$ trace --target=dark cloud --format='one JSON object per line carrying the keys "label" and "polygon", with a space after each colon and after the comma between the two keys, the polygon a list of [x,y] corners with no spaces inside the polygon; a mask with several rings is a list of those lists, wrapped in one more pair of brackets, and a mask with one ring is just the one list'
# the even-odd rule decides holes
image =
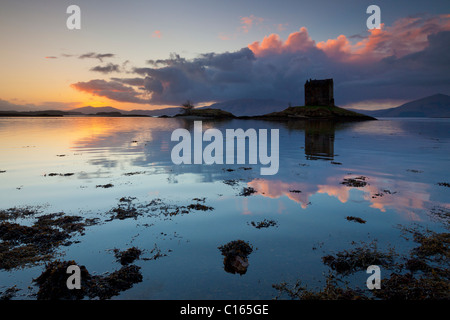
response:
{"label": "dark cloud", "polygon": [[148,61],[150,68],[135,68],[133,72],[145,76],[144,87],[151,95],[150,103],[178,105],[187,99],[197,102],[220,101],[243,98],[267,98],[290,101],[296,104],[302,104],[304,95],[303,85],[308,78],[335,78],[335,97],[337,105],[343,105],[357,101],[372,99],[411,99],[440,92],[449,93],[450,52],[447,45],[450,41],[450,31],[442,31],[428,36],[428,41],[424,49],[399,57],[393,56],[369,60],[343,60],[348,54],[344,52],[340,55],[331,55],[315,46],[299,46],[302,50],[293,50],[289,47],[269,51],[257,56],[247,47],[235,52],[217,53],[207,53],[189,60],[175,54],[164,60]]}
{"label": "dark cloud", "polygon": [[335,90],[339,97],[344,103],[367,99],[379,99],[383,97],[393,99],[404,99],[409,100],[437,93],[441,93],[448,94],[450,86],[450,52],[447,44],[450,43],[450,31],[442,31],[428,36],[428,45],[423,50],[406,55],[402,57],[391,56],[384,58],[379,61],[365,67],[366,73],[361,72],[361,70],[351,70],[351,76],[340,75],[341,82]]}
{"label": "dark cloud", "polygon": [[140,78],[136,77],[134,78],[111,78],[112,81],[114,81],[129,85],[134,86],[144,86],[144,78]]}
{"label": "dark cloud", "polygon": [[100,72],[105,74],[113,72],[121,72],[120,67],[118,64],[114,64],[110,63],[104,66],[96,66],[90,69],[90,71]]}
{"label": "dark cloud", "polygon": [[103,62],[103,59],[106,58],[111,58],[115,56],[115,54],[110,53],[102,54],[91,52],[89,53],[83,54],[78,56],[78,58],[83,59],[90,58],[94,59],[98,59],[101,62]]}
{"label": "dark cloud", "polygon": [[177,105],[187,99],[191,99],[197,102],[224,99],[228,99],[253,82],[251,70],[256,59],[252,51],[247,47],[235,52],[228,52],[219,54],[215,53],[211,53],[203,54],[194,59],[188,60],[176,54],[172,54],[169,59],[161,60],[149,60],[148,63],[156,67],[153,68],[134,68],[134,72],[143,76],[146,76],[144,84],[145,89],[151,94],[151,99],[152,103],[161,104],[172,104]]}
{"label": "dark cloud", "polygon": [[77,90],[86,92],[90,93],[94,95],[106,97],[113,100],[121,102],[140,103],[149,103],[149,101],[140,97],[141,94],[133,89],[132,87],[124,85],[123,83],[116,81],[107,81],[100,79],[97,79],[86,82],[80,82],[70,85]]}

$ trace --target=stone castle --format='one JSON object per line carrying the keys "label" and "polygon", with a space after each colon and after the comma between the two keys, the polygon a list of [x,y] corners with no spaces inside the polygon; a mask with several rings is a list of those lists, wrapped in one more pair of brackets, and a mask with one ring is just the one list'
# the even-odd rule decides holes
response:
{"label": "stone castle", "polygon": [[311,80],[307,80],[304,86],[305,92],[305,106],[334,106],[333,85],[333,79],[313,80],[309,79]]}

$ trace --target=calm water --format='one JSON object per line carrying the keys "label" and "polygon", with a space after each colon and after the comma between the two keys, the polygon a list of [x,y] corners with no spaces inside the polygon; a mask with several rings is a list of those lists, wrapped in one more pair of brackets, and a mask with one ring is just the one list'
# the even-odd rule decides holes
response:
{"label": "calm water", "polygon": [[[325,122],[268,122],[249,120],[236,120],[221,122],[203,122],[204,129],[213,127],[222,130],[236,128],[280,128],[279,172],[272,176],[260,176],[259,165],[173,165],[170,154],[175,143],[170,140],[172,131],[178,128],[192,129],[194,123],[180,119],[66,117],[62,118],[0,118],[0,176],[0,209],[25,206],[40,206],[43,213],[60,212],[99,218],[101,223],[86,228],[85,235],[77,235],[72,240],[80,241],[58,249],[58,259],[74,260],[88,269],[91,274],[101,274],[120,269],[112,250],[116,248],[122,250],[135,246],[145,251],[142,257],[152,257],[151,250],[157,247],[165,256],[155,260],[138,260],[134,263],[141,267],[143,280],[114,299],[272,299],[277,293],[272,284],[299,279],[313,288],[324,284],[324,276],[329,270],[320,259],[327,253],[348,249],[353,241],[376,241],[381,248],[393,246],[400,251],[409,249],[410,245],[401,235],[398,226],[423,225],[437,231],[443,227],[430,216],[430,210],[437,207],[450,208],[449,189],[436,183],[450,181],[450,119],[383,119],[359,123],[333,124]],[[192,211],[186,214],[166,216],[156,211],[129,219],[108,221],[110,210],[117,206],[121,197],[134,197],[137,205],[159,199],[166,204],[184,206],[194,203],[193,198],[205,198],[204,204],[215,208],[210,211]],[[0,291],[15,285],[21,289],[16,299],[34,299],[29,294],[38,291],[31,281],[43,272],[43,263],[14,270],[0,270]],[[238,239],[246,241],[253,246],[248,269],[244,275],[234,274],[225,271],[219,246]],[[344,179],[364,176],[368,184],[364,187],[353,187],[342,184]],[[364,288],[367,275],[363,272],[352,277],[354,285]],[[251,224],[265,219],[275,221],[277,225],[258,229]],[[245,186],[254,188],[257,192],[249,196],[239,195]],[[363,224],[347,221],[346,216],[360,217],[368,222]],[[74,173],[69,176],[49,176],[50,173]],[[96,187],[111,183],[111,188]]]}

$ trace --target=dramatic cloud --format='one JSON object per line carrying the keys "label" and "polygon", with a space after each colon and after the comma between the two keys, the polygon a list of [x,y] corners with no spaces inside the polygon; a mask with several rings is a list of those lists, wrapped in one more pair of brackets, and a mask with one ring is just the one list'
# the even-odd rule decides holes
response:
{"label": "dramatic cloud", "polygon": [[149,103],[149,101],[141,98],[141,94],[133,89],[132,87],[126,86],[122,83],[117,81],[107,81],[100,79],[97,79],[86,82],[80,82],[70,85],[77,90],[90,93],[94,95],[99,96],[106,97],[113,100],[121,102],[140,103]]}
{"label": "dramatic cloud", "polygon": [[145,89],[151,94],[151,102],[157,104],[171,104],[178,105],[183,101],[190,99],[196,102],[213,101],[219,99],[227,99],[236,94],[240,94],[240,90],[250,89],[254,82],[252,69],[255,58],[254,54],[248,48],[244,48],[236,52],[219,54],[213,53],[202,54],[198,58],[187,60],[174,53],[169,59],[161,60],[150,60],[147,62],[155,68],[135,68],[134,72],[146,77],[144,84]]}
{"label": "dramatic cloud", "polygon": [[[316,43],[310,36],[305,26],[292,33],[284,41],[278,34],[271,34],[235,52],[213,53],[202,54],[193,59],[186,59],[175,53],[166,59],[148,60],[148,67],[140,67],[130,70],[142,78],[114,78],[109,81],[95,80],[73,84],[76,89],[119,101],[167,105],[179,105],[188,99],[197,103],[245,98],[258,98],[290,101],[295,105],[304,103],[303,85],[308,78],[335,78],[335,102],[340,106],[351,105],[355,108],[358,101],[405,101],[437,93],[448,93],[450,81],[450,52],[447,47],[450,42],[450,15],[431,16],[419,15],[398,20],[391,26],[384,26],[380,29],[368,31],[366,35],[340,36]],[[252,16],[242,20],[243,25],[250,27],[262,21]],[[99,58],[94,54],[89,54],[89,58]]]}
{"label": "dramatic cloud", "polygon": [[91,71],[100,72],[105,74],[113,72],[120,72],[120,65],[110,63],[104,66],[96,66],[90,69]]}
{"label": "dramatic cloud", "polygon": [[446,31],[450,30],[450,15],[430,16],[425,15],[399,19],[390,28],[383,25],[381,29],[377,29],[369,30],[369,36],[361,39],[360,41],[353,45],[346,36],[341,35],[336,39],[331,39],[324,42],[319,42],[316,46],[328,54],[330,57],[337,58],[342,61],[350,61],[361,60],[366,62],[371,61],[376,61],[382,58],[393,56],[399,58],[409,54],[423,50],[428,46],[428,36],[442,31]]}
{"label": "dramatic cloud", "polygon": [[299,52],[305,52],[315,48],[315,43],[309,36],[306,28],[302,27],[298,32],[291,33],[288,38],[284,43],[277,34],[272,34],[264,38],[262,42],[257,41],[253,43],[248,46],[255,54],[257,56],[261,56],[277,54]]}

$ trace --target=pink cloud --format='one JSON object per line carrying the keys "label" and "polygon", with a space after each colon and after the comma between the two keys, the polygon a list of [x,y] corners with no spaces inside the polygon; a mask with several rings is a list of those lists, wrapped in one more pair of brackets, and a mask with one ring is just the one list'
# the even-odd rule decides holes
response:
{"label": "pink cloud", "polygon": [[241,26],[240,28],[242,32],[246,33],[250,32],[249,31],[253,26],[254,25],[261,24],[264,20],[263,18],[254,16],[255,15],[251,15],[247,17],[241,17]]}
{"label": "pink cloud", "polygon": [[311,39],[306,28],[303,27],[298,31],[290,34],[287,40],[283,42],[277,34],[272,34],[266,37],[260,42],[256,41],[249,45],[248,44],[248,48],[253,51],[256,56],[263,56],[267,54],[290,52],[305,51],[315,46],[315,42]]}
{"label": "pink cloud", "polygon": [[450,30],[450,14],[444,14],[436,16],[426,16],[408,17],[397,20],[392,26],[386,26],[382,24],[380,29],[376,29],[368,30],[368,35],[356,43],[352,43],[348,37],[344,35],[340,35],[334,39],[330,39],[316,43],[310,37],[307,30],[304,26],[298,31],[291,33],[286,41],[282,41],[277,33],[265,37],[262,41],[256,41],[247,46],[257,56],[263,56],[268,54],[305,51],[314,48],[320,49],[329,57],[335,60],[345,62],[357,61],[362,62],[375,61],[386,57],[393,56],[400,58],[406,55],[423,50],[429,45],[428,36],[437,32]]}

